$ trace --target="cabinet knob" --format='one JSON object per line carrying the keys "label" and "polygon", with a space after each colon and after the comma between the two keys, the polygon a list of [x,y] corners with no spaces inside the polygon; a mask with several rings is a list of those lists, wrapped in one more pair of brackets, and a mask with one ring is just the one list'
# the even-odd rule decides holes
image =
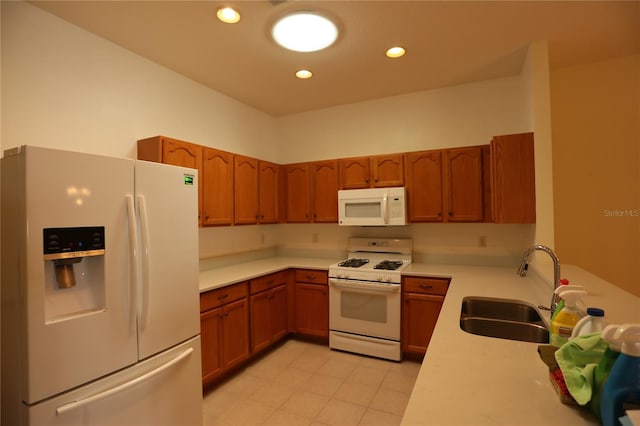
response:
{"label": "cabinet knob", "polygon": [[453,212],[451,211],[449,211],[448,214],[449,216],[453,216]]}

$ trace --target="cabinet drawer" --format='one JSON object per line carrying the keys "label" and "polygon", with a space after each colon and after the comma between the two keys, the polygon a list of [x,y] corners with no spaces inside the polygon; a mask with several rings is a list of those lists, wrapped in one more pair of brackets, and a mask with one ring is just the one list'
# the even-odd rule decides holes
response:
{"label": "cabinet drawer", "polygon": [[255,294],[260,292],[266,290],[270,289],[279,285],[286,284],[287,278],[286,271],[281,271],[279,272],[270,274],[257,278],[250,280],[250,294]]}
{"label": "cabinet drawer", "polygon": [[247,296],[247,282],[241,283],[218,289],[206,292],[200,295],[200,313],[204,312],[208,310],[239,299],[243,298]]}
{"label": "cabinet drawer", "polygon": [[296,269],[295,277],[297,282],[303,282],[310,283],[327,285],[328,281],[328,271],[318,270],[300,269]]}
{"label": "cabinet drawer", "polygon": [[411,292],[428,294],[439,295],[445,295],[447,291],[450,280],[444,278],[422,277],[403,277],[402,290],[404,292]]}

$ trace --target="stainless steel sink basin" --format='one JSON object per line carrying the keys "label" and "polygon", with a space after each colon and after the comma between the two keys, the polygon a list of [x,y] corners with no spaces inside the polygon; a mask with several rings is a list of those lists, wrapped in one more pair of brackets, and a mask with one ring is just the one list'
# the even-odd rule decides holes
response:
{"label": "stainless steel sink basin", "polygon": [[548,343],[549,339],[548,331],[542,318],[536,308],[524,302],[515,300],[494,298],[476,297],[465,297],[462,303],[460,319],[460,326],[462,330],[472,334],[514,340],[541,343]]}

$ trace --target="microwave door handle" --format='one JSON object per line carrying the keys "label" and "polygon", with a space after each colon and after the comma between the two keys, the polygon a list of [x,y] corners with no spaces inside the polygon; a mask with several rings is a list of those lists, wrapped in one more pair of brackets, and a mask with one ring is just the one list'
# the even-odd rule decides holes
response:
{"label": "microwave door handle", "polygon": [[388,192],[385,191],[382,198],[382,202],[383,218],[384,224],[388,224],[389,222],[388,200]]}

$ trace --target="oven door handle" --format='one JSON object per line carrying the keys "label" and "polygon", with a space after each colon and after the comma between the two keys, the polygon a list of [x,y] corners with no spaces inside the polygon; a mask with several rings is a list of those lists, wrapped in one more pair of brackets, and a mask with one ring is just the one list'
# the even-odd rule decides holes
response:
{"label": "oven door handle", "polygon": [[388,293],[396,293],[400,291],[400,285],[392,285],[382,284],[366,283],[366,284],[355,281],[344,280],[331,278],[329,281],[329,285],[338,288],[345,288],[353,290],[358,290],[363,293],[369,293],[373,292],[377,293],[381,292]]}

